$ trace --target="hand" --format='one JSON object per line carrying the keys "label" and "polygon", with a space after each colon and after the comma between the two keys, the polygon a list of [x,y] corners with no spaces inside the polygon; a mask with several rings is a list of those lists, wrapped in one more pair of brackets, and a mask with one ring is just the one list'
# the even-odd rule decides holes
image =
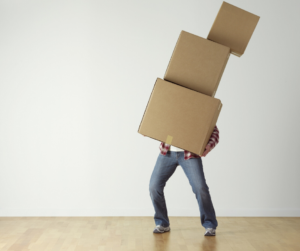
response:
{"label": "hand", "polygon": [[205,157],[211,150],[212,149],[210,145],[207,145],[205,149],[205,150],[202,155],[199,156],[201,157]]}

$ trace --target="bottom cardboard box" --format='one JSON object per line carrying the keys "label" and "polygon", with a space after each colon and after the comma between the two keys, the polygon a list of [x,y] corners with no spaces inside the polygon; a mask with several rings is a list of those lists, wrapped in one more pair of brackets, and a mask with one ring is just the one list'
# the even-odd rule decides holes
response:
{"label": "bottom cardboard box", "polygon": [[161,79],[157,78],[138,130],[139,133],[154,139],[189,151],[198,155],[202,155],[215,126],[220,112],[222,108],[222,104],[220,100],[172,83]]}

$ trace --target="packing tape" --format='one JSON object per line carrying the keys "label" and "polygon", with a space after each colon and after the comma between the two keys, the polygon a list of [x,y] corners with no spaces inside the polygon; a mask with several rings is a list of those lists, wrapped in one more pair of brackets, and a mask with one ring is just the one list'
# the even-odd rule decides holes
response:
{"label": "packing tape", "polygon": [[166,140],[166,144],[171,145],[173,137],[169,135],[168,135]]}

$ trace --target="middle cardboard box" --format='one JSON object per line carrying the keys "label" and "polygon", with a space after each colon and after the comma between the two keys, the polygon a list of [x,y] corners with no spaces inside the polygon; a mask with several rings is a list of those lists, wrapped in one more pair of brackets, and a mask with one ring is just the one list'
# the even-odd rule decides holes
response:
{"label": "middle cardboard box", "polygon": [[181,148],[199,155],[203,153],[215,126],[222,107],[222,104],[220,100],[198,92],[164,80],[157,78],[141,122],[138,131],[141,134],[165,143]]}
{"label": "middle cardboard box", "polygon": [[230,55],[230,48],[228,47],[184,31],[181,32],[177,42],[164,77],[164,80],[178,84],[209,96],[214,97],[226,65]]}

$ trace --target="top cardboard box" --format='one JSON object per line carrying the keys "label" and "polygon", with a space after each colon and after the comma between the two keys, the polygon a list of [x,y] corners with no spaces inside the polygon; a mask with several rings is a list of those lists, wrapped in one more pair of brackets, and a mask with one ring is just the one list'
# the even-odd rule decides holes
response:
{"label": "top cardboard box", "polygon": [[217,43],[187,32],[181,31],[180,35],[177,42],[168,66],[165,75],[163,79],[182,86],[209,96],[214,97],[218,87],[221,78],[230,55],[230,48],[226,46]]}
{"label": "top cardboard box", "polygon": [[237,7],[226,2],[223,2],[215,20],[207,38],[220,44],[230,47],[231,53],[239,57],[244,54],[245,50],[252,35],[255,29],[260,17]]}

